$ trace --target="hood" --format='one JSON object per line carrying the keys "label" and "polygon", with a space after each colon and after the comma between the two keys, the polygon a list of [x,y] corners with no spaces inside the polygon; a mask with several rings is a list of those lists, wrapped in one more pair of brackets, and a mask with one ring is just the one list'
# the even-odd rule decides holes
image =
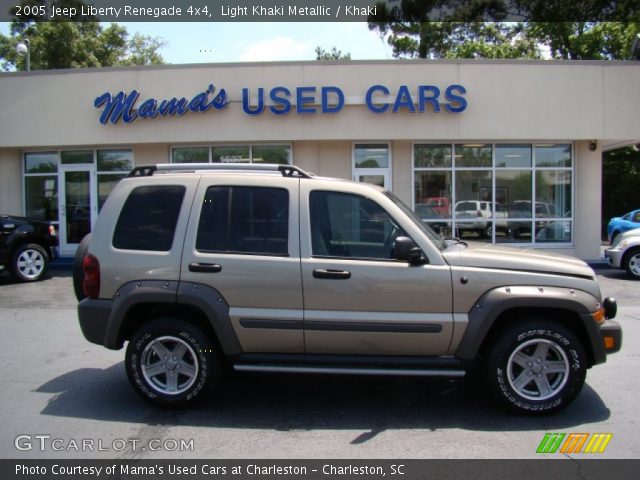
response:
{"label": "hood", "polygon": [[640,228],[636,228],[636,229],[629,230],[625,232],[618,236],[618,240],[622,240],[620,239],[625,238],[636,236],[640,236]]}
{"label": "hood", "polygon": [[468,267],[525,271],[574,276],[591,279],[595,277],[594,271],[582,260],[569,256],[542,252],[538,250],[490,245],[483,245],[463,247],[456,244],[442,253],[449,265]]}
{"label": "hood", "polygon": [[48,221],[39,220],[25,217],[17,216],[12,215],[0,214],[0,221],[3,223],[12,223],[16,225],[33,224],[49,225]]}

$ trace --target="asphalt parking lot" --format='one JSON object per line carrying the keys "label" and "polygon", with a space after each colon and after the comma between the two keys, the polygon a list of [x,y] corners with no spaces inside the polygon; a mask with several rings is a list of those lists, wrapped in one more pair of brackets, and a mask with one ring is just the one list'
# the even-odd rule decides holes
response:
{"label": "asphalt parking lot", "polygon": [[[637,412],[640,381],[637,368],[640,351],[640,283],[627,278],[623,272],[604,268],[597,270],[603,294],[619,299],[618,319],[624,330],[623,350],[588,372],[586,388],[569,408],[553,416],[538,418],[516,417],[495,409],[462,381],[424,379],[265,375],[239,374],[226,379],[222,389],[206,405],[187,411],[162,410],[151,406],[139,398],[129,386],[123,366],[124,351],[110,351],[84,340],[77,322],[70,270],[52,270],[47,280],[34,284],[15,284],[6,273],[0,275],[0,385],[0,458],[358,458],[531,458],[546,432],[607,432],[614,433],[604,458],[640,458],[640,431]],[[93,450],[82,447],[83,440],[93,441]]]}

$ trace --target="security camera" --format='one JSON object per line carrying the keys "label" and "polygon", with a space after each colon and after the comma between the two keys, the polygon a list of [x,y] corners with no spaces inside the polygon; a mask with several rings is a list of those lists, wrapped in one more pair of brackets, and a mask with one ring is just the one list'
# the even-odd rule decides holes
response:
{"label": "security camera", "polygon": [[597,141],[591,141],[589,145],[589,150],[591,151],[595,151],[597,148]]}

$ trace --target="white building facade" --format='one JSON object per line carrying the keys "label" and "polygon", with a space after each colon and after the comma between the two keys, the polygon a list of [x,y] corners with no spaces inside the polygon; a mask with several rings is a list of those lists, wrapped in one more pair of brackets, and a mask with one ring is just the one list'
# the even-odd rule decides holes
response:
{"label": "white building facade", "polygon": [[592,260],[600,257],[601,159],[603,150],[640,142],[640,62],[460,61],[349,61],[197,65],[51,71],[0,74],[0,212],[46,219],[58,225],[62,254],[72,255],[83,235],[89,232],[109,191],[134,166],[174,162],[248,162],[291,163],[316,174],[383,184],[414,209],[423,220],[448,235],[456,234],[467,240],[552,250]]}

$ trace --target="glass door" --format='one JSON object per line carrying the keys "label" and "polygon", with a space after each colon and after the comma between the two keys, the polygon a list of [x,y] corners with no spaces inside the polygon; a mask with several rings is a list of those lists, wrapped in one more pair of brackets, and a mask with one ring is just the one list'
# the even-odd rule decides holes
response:
{"label": "glass door", "polygon": [[373,184],[390,190],[391,157],[390,144],[386,143],[375,144],[355,143],[353,146],[352,172],[354,181]]}
{"label": "glass door", "polygon": [[95,169],[93,165],[89,166],[71,165],[61,165],[61,191],[59,196],[60,202],[60,249],[62,254],[73,254],[83,237],[91,231],[97,212]]}

